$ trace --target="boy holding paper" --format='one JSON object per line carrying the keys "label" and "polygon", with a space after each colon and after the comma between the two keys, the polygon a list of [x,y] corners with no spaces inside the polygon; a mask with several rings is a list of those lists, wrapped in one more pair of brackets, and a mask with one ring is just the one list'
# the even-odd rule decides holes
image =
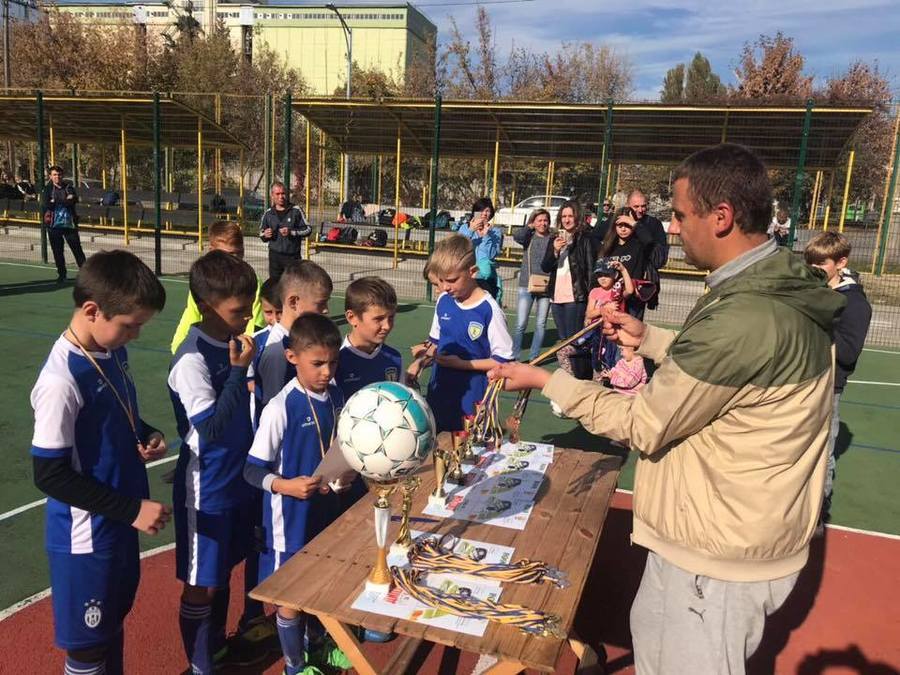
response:
{"label": "boy holding paper", "polygon": [[[339,330],[330,319],[320,314],[306,314],[293,321],[286,343],[285,355],[297,374],[265,407],[244,470],[244,476],[250,484],[266,492],[263,507],[263,525],[266,536],[266,549],[260,556],[259,582],[266,579],[336,518],[339,513],[338,498],[320,476],[313,475],[334,440],[338,414],[344,402],[340,390],[331,382],[336,372],[341,341]],[[344,669],[352,667],[349,660],[326,636],[322,626],[313,618],[286,607],[277,607],[277,629],[285,660],[285,674],[293,675],[322,666]]]}

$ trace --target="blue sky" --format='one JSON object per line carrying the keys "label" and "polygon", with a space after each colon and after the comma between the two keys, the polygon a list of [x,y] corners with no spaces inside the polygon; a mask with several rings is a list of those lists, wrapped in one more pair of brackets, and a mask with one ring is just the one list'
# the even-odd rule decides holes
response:
{"label": "blue sky", "polygon": [[[774,35],[778,30],[794,38],[799,51],[806,57],[806,73],[815,75],[818,83],[845,70],[853,60],[877,61],[891,83],[896,98],[900,98],[900,0],[744,0],[736,2],[710,2],[706,0],[682,0],[676,4],[664,0],[537,0],[484,5],[492,17],[498,54],[505,56],[513,44],[539,51],[555,51],[563,41],[587,41],[610,44],[629,56],[634,66],[635,99],[656,99],[666,70],[681,62],[688,62],[697,50],[703,53],[726,84],[735,83],[733,71],[743,44],[762,34]],[[464,31],[473,34],[476,5],[440,5],[464,0],[424,0],[416,5],[438,26],[440,40],[448,36],[452,16]]]}

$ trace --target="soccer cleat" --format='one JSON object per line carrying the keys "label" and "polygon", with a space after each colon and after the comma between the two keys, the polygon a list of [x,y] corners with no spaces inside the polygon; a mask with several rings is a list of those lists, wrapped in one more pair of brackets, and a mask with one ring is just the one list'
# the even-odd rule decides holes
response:
{"label": "soccer cleat", "polygon": [[353,668],[352,663],[343,651],[338,647],[330,636],[326,635],[320,646],[316,647],[312,654],[311,660],[317,664],[340,670],[349,670]]}
{"label": "soccer cleat", "polygon": [[267,641],[275,637],[277,633],[274,623],[271,617],[261,615],[249,621],[244,625],[239,627],[237,636],[242,641],[254,644]]}

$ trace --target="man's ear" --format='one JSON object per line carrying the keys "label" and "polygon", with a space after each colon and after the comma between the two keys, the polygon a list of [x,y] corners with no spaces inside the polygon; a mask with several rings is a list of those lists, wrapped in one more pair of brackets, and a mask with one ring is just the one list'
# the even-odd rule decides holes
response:
{"label": "man's ear", "polygon": [[714,229],[715,236],[720,237],[728,235],[736,225],[734,218],[734,210],[732,205],[727,202],[720,202],[713,207],[711,211],[711,215],[715,216]]}

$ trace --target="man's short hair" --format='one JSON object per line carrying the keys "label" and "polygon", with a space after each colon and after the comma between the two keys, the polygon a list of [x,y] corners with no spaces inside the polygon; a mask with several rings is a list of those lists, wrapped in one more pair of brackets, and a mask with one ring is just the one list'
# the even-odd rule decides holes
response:
{"label": "man's short hair", "polygon": [[189,274],[189,288],[195,300],[209,303],[235,297],[244,298],[255,297],[257,290],[257,280],[255,272],[249,264],[237,257],[218,250],[213,250],[200,257],[192,264]]}
{"label": "man's short hair", "polygon": [[849,258],[851,247],[849,239],[845,236],[837,232],[826,231],[818,234],[810,239],[804,250],[804,257],[808,265],[821,265],[827,260],[837,261],[843,258]]}
{"label": "man's short hair", "polygon": [[471,240],[462,235],[452,234],[437,243],[432,254],[429,259],[427,269],[432,273],[440,277],[459,271],[468,269],[476,264],[475,252]]}
{"label": "man's short hair", "polygon": [[280,311],[282,308],[282,303],[281,294],[278,281],[274,278],[270,278],[261,284],[260,289],[260,298],[264,300],[274,307],[275,309]]}
{"label": "man's short hair", "polygon": [[243,246],[243,233],[240,224],[234,221],[220,220],[212,223],[208,228],[208,240],[211,241],[215,240],[225,242],[232,245]]}
{"label": "man's short hair", "polygon": [[48,170],[48,174],[50,172],[56,171],[63,175],[64,171],[62,167],[58,165],[51,165]]}
{"label": "man's short hair", "polygon": [[132,253],[124,250],[100,251],[88,258],[79,271],[73,290],[74,305],[81,308],[87,301],[96,302],[103,314],[109,318],[143,309],[148,309],[158,312],[164,308],[166,297],[165,289],[147,265]]}
{"label": "man's short hair", "polygon": [[491,199],[487,197],[481,197],[475,201],[472,207],[472,214],[479,213],[485,209],[489,209],[491,214],[489,220],[494,218],[495,208]]}
{"label": "man's short hair", "polygon": [[294,291],[304,296],[309,292],[321,291],[330,295],[333,290],[333,283],[327,272],[320,265],[308,260],[299,260],[289,265],[282,274],[279,285],[282,304],[289,291]]}
{"label": "man's short hair", "polygon": [[339,329],[331,319],[321,314],[309,313],[304,313],[293,322],[290,331],[288,345],[293,352],[298,353],[315,346],[322,346],[337,352],[341,349],[342,340]]}
{"label": "man's short hair", "polygon": [[282,181],[276,180],[271,183],[270,188],[269,187],[270,192],[276,188],[276,187],[280,187],[286,190],[286,186],[285,185]]}
{"label": "man's short hair", "polygon": [[719,203],[728,202],[734,210],[734,220],[739,229],[746,234],[766,233],[772,218],[772,189],[765,165],[753,152],[744,146],[728,143],[724,143],[695,152],[678,165],[674,171],[672,180],[687,179],[690,197],[694,208],[700,216],[705,216]]}
{"label": "man's short hair", "polygon": [[359,317],[371,307],[378,306],[395,311],[397,307],[397,297],[395,289],[384,279],[374,276],[367,276],[355,280],[347,287],[345,297],[345,311],[351,311]]}

